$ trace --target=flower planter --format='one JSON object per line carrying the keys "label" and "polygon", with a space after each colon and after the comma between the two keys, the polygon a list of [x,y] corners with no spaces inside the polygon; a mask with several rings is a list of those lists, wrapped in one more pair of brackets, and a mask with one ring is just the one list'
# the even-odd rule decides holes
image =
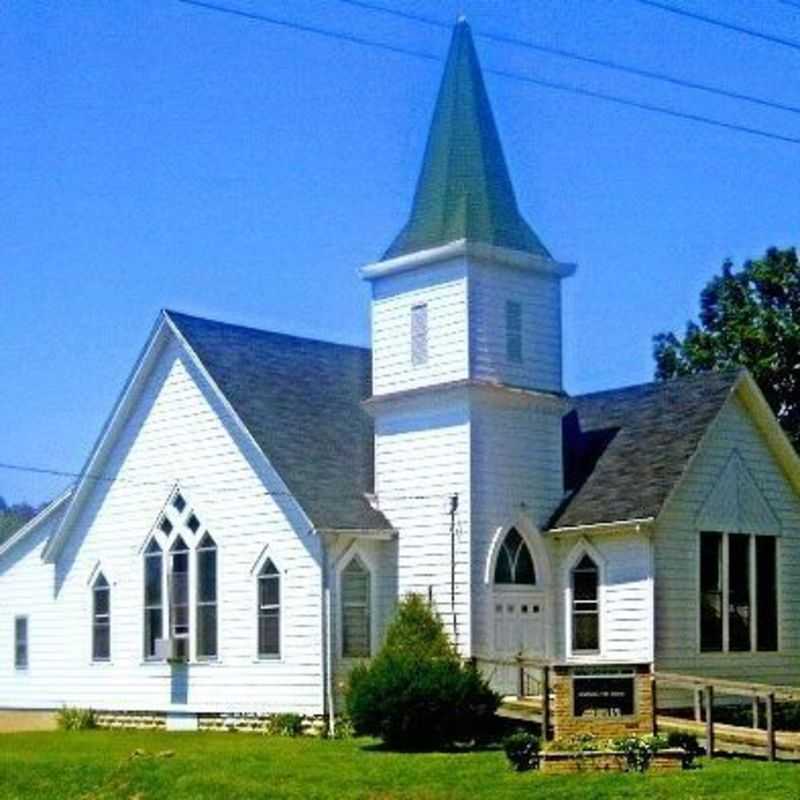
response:
{"label": "flower planter", "polygon": [[[551,774],[567,774],[588,771],[599,771],[622,772],[629,770],[625,754],[609,750],[579,751],[547,751],[539,754],[540,771]],[[671,748],[658,751],[649,762],[648,772],[659,772],[676,771],[682,769],[685,753],[681,748]]]}

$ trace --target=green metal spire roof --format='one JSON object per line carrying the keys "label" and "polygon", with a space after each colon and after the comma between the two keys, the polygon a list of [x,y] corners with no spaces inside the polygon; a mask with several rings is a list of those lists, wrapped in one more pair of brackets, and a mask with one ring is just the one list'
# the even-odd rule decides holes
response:
{"label": "green metal spire roof", "polygon": [[384,255],[385,260],[464,239],[549,257],[548,251],[520,214],[480,68],[469,25],[462,19],[455,25],[409,220]]}

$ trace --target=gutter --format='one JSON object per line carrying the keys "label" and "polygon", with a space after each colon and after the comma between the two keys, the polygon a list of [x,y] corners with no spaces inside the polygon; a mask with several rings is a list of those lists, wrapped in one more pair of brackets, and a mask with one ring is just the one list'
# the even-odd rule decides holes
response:
{"label": "gutter", "polygon": [[655,517],[649,517],[609,522],[604,522],[561,527],[548,529],[547,533],[555,535],[588,534],[610,532],[618,532],[631,531],[637,533],[650,531],[655,523]]}

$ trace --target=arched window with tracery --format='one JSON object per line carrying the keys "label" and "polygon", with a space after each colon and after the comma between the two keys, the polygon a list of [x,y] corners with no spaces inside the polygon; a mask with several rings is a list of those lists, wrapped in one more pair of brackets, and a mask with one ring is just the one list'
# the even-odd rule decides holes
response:
{"label": "arched window with tracery", "polygon": [[527,544],[516,529],[512,528],[507,533],[500,547],[495,566],[494,583],[504,585],[536,585],[536,574],[534,562]]}

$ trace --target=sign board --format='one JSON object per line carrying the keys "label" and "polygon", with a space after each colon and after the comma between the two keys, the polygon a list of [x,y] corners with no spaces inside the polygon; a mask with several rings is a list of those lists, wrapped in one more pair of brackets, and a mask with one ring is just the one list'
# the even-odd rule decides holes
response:
{"label": "sign board", "polygon": [[573,676],[573,713],[575,717],[590,718],[614,718],[635,715],[635,685],[634,676]]}

